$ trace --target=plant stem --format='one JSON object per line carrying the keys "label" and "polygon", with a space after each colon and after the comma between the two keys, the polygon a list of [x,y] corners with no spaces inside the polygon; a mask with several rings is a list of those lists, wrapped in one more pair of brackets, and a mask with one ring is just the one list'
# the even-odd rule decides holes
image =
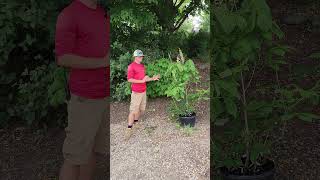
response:
{"label": "plant stem", "polygon": [[244,112],[245,128],[245,134],[246,138],[245,136],[246,146],[246,155],[245,168],[248,168],[249,164],[250,154],[249,150],[250,146],[249,137],[250,134],[248,122],[247,109],[246,95],[244,81],[243,73],[241,70],[241,80],[242,92],[243,102]]}
{"label": "plant stem", "polygon": [[188,106],[188,102],[187,95],[188,91],[187,90],[187,82],[185,85],[185,101],[187,106]]}
{"label": "plant stem", "polygon": [[245,93],[247,90],[250,86],[255,73],[256,68],[257,64],[256,61],[255,63],[251,77],[248,84],[247,85],[245,89]]}
{"label": "plant stem", "polygon": [[[291,109],[290,107],[288,110],[288,108],[284,101],[285,99],[284,100],[284,95],[281,95],[280,93],[281,98],[281,102],[284,108],[286,114],[287,112],[288,114],[289,109]],[[280,83],[278,71],[277,70],[275,71],[276,75],[276,79],[279,91],[280,89]],[[287,121],[285,119],[284,124],[282,128],[282,130],[281,137],[285,136],[284,135],[284,132],[287,125]]]}

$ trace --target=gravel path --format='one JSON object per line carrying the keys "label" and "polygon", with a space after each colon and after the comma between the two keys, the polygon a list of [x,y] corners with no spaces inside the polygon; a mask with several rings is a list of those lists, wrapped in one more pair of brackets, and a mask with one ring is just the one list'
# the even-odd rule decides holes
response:
{"label": "gravel path", "polygon": [[111,123],[111,179],[121,180],[122,179],[128,179],[132,180],[137,179],[170,179],[175,180],[184,179],[209,179],[209,170],[210,164],[209,157],[209,138],[210,136],[209,119],[198,122],[194,131],[189,135],[176,127],[174,123],[170,122],[167,115],[162,114],[164,111],[154,111],[152,110],[165,108],[166,101],[156,100],[149,102],[148,110],[141,123],[141,128],[136,130],[129,141],[124,141],[124,134],[127,123],[125,117],[129,111],[116,111],[121,107],[125,106],[123,103],[119,104],[113,104],[111,108],[111,112],[123,112],[125,116],[119,116],[118,113],[113,113],[110,118],[115,119],[121,117],[119,123]]}

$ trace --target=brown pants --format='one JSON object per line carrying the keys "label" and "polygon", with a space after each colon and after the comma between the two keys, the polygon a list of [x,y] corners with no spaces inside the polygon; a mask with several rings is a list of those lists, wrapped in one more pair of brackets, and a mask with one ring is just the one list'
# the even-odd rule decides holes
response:
{"label": "brown pants", "polygon": [[142,93],[132,92],[131,96],[130,111],[131,112],[136,112],[140,110],[143,111],[145,111],[146,107],[147,98],[146,93],[146,91]]}
{"label": "brown pants", "polygon": [[63,152],[64,158],[70,162],[75,165],[81,165],[87,163],[93,151],[94,152],[103,154],[107,154],[107,141],[109,140],[107,137],[107,119],[109,119],[109,98],[99,99],[88,99],[71,94],[71,98],[68,104],[68,125],[66,129],[66,138],[64,142],[63,148]]}

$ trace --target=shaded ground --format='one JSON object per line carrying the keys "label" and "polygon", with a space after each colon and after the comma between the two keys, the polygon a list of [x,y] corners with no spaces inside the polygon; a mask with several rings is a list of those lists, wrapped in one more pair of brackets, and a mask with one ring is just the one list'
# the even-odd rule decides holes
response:
{"label": "shaded ground", "polygon": [[[10,131],[0,131],[0,180],[57,180],[59,169],[63,159],[61,150],[65,134],[62,129],[50,129],[47,135],[43,135],[34,133],[27,129],[18,129],[20,128]],[[107,173],[106,161],[108,160],[104,157],[99,157],[98,162],[97,173],[96,180],[104,180]]]}
{"label": "shaded ground", "polygon": [[[188,134],[186,131],[178,129],[174,123],[170,121],[167,109],[169,103],[169,99],[164,98],[150,99],[147,105],[146,113],[140,123],[142,127],[135,131],[131,139],[127,142],[124,141],[124,134],[127,123],[127,118],[129,111],[129,102],[113,103],[111,107],[111,179],[128,179],[132,180],[139,179],[166,179],[170,180],[189,179],[209,179],[210,173],[210,163],[209,156],[210,146],[209,142],[210,136],[209,111],[209,101],[197,104],[197,121],[196,128]],[[208,65],[198,63],[197,65],[202,75],[207,75],[202,77],[203,81],[208,81]],[[197,84],[202,87],[207,85],[201,84]]]}
{"label": "shaded ground", "polygon": [[294,121],[288,125],[285,132],[285,136],[281,138],[281,131],[275,131],[273,139],[274,139],[274,143],[272,151],[273,156],[277,165],[277,180],[318,180],[320,176],[320,161],[319,163],[320,155],[320,135],[320,126],[314,123],[310,123],[299,121]]}

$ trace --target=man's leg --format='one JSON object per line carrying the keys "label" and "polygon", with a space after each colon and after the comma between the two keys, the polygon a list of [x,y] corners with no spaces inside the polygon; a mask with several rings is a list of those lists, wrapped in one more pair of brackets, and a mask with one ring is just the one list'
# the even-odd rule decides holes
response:
{"label": "man's leg", "polygon": [[141,116],[143,116],[145,112],[146,111],[141,109],[138,111],[137,112],[134,117],[134,122],[135,124],[138,123],[139,119],[140,121]]}
{"label": "man's leg", "polygon": [[138,111],[137,112],[134,117],[134,123],[135,123],[139,120],[140,116],[141,115],[140,110]]}
{"label": "man's leg", "polygon": [[139,113],[139,108],[141,103],[141,99],[142,99],[141,93],[138,93],[132,92],[131,96],[130,111],[128,118],[128,127],[126,131],[125,140],[127,140],[131,137],[132,133],[132,127],[134,123],[135,117],[137,117],[138,111]]}
{"label": "man's leg", "polygon": [[[87,99],[72,95],[70,103],[68,105],[68,126],[66,129],[66,137],[63,148],[63,152],[65,160],[65,162],[71,162],[69,163],[65,163],[62,169],[61,177],[59,178],[68,180],[72,178],[67,177],[63,177],[65,174],[71,170],[73,172],[77,172],[76,180],[81,179],[92,179],[93,170],[95,166],[95,156],[92,156],[92,152],[94,147],[95,137],[98,131],[102,118],[102,110],[105,110],[105,105],[104,101]],[[70,167],[71,163],[72,165],[71,168]],[[76,169],[72,168],[77,167]]]}
{"label": "man's leg", "polygon": [[89,164],[84,165],[80,165],[80,171],[79,180],[92,180],[93,174],[94,176],[94,172],[96,165],[96,155],[97,154],[93,153],[92,154],[88,163]]}
{"label": "man's leg", "polygon": [[69,161],[64,161],[63,165],[62,166],[60,171],[59,180],[78,180],[79,174],[79,169],[80,169],[78,165],[74,165],[68,162]]}
{"label": "man's leg", "polygon": [[128,126],[126,130],[125,137],[126,142],[128,140],[129,140],[133,132],[132,133],[132,129],[133,125],[136,112],[135,111],[131,111],[129,114],[128,119]]}
{"label": "man's leg", "polygon": [[146,96],[146,92],[145,92],[141,94],[141,101],[139,106],[139,110],[136,112],[138,112],[135,116],[135,121],[137,124],[138,120],[140,120],[141,116],[143,116],[145,112],[146,107],[146,103],[147,99]]}
{"label": "man's leg", "polygon": [[97,117],[99,123],[97,132],[95,130],[96,134],[94,140],[94,145],[92,149],[92,154],[91,152],[90,158],[87,164],[81,165],[80,166],[80,173],[79,180],[93,180],[95,169],[96,168],[97,154],[98,153],[106,155],[107,153],[107,143],[108,138],[107,133],[107,122],[109,122],[109,109],[104,109],[106,103],[108,107],[109,105],[109,99],[104,99],[106,100],[99,100],[97,101],[96,114],[100,114],[101,115]]}
{"label": "man's leg", "polygon": [[128,120],[128,127],[133,125],[135,118],[136,117],[138,113],[136,111],[132,111],[129,113]]}

